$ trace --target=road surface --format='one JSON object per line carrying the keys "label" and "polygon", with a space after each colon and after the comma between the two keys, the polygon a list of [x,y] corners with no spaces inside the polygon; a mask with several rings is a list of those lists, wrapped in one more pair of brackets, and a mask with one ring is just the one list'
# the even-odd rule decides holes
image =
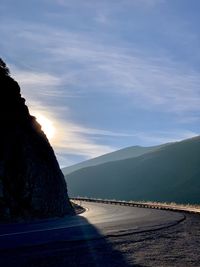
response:
{"label": "road surface", "polygon": [[49,220],[45,220],[32,223],[24,223],[4,225],[0,225],[0,250],[5,249],[16,248],[60,242],[70,242],[97,239],[107,237],[128,235],[134,233],[143,232],[168,227],[176,224],[184,219],[184,215],[176,212],[150,209],[106,204],[86,202],[81,202],[86,209],[86,212],[82,213],[81,215]]}

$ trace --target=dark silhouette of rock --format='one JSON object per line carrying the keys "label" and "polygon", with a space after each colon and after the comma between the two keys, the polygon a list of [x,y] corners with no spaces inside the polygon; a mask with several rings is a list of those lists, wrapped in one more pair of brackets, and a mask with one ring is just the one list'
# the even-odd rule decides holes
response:
{"label": "dark silhouette of rock", "polygon": [[11,220],[24,219],[41,218],[58,216],[62,216],[72,212],[72,207],[68,199],[66,183],[55,156],[53,150],[35,117],[30,115],[28,108],[25,104],[25,99],[21,97],[19,84],[14,79],[10,77],[9,71],[4,62],[0,58],[0,150],[0,220]]}

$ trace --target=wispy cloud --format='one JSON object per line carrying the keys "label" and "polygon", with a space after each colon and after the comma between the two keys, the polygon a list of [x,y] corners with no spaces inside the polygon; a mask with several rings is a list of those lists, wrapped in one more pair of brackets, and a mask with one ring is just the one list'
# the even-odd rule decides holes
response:
{"label": "wispy cloud", "polygon": [[50,112],[48,107],[45,108],[38,105],[37,104],[36,109],[32,108],[32,114],[37,117],[37,113],[43,115],[52,121],[52,123],[55,129],[55,135],[51,142],[57,154],[59,159],[62,163],[62,166],[70,165],[73,161],[68,162],[66,155],[63,159],[63,154],[74,155],[78,155],[82,157],[82,160],[91,158],[99,156],[116,150],[120,148],[107,145],[102,145],[95,141],[94,136],[98,136],[102,138],[107,137],[117,138],[121,137],[125,138],[130,137],[134,140],[133,144],[138,145],[137,144],[149,146],[150,145],[154,145],[178,141],[198,135],[198,133],[192,131],[186,130],[175,129],[170,131],[152,131],[148,132],[138,131],[131,131],[128,133],[108,131],[109,130],[88,128],[82,125],[67,120],[63,121],[59,117],[59,111],[56,115],[56,112]]}
{"label": "wispy cloud", "polygon": [[[47,69],[49,65],[55,70],[61,65],[66,67],[60,71],[59,76],[46,73],[25,73],[20,79],[24,84],[33,83],[47,84],[52,87],[57,87],[62,84],[69,85],[73,84],[74,87],[81,88],[85,90],[98,90],[121,94],[140,108],[156,110],[161,110],[161,112],[172,112],[175,114],[190,112],[200,111],[200,93],[199,88],[200,80],[199,73],[194,69],[189,69],[183,65],[175,62],[164,56],[150,57],[138,50],[130,49],[125,47],[109,45],[92,39],[89,35],[80,33],[75,33],[45,26],[33,25],[26,25],[16,37],[19,38],[28,46],[38,47],[38,52],[43,53],[47,56],[44,64]],[[6,26],[11,28],[14,32],[14,24]]]}
{"label": "wispy cloud", "polygon": [[[18,81],[21,88],[22,94],[28,99],[31,106],[34,106],[36,102],[39,103],[44,102],[44,106],[53,101],[55,106],[57,102],[57,98],[70,98],[79,97],[78,93],[77,91],[75,95],[70,89],[66,90],[66,88],[69,84],[73,84],[73,78],[68,77],[68,74],[64,77],[46,72],[37,71],[29,69],[30,70],[25,70],[24,67],[20,68],[12,64],[8,64],[9,68],[10,68],[12,73],[12,77]],[[63,108],[67,107],[60,107],[60,111]]]}
{"label": "wispy cloud", "polygon": [[[144,8],[148,7],[152,7],[165,3],[166,0],[117,0],[119,1],[113,0],[108,1],[106,0],[100,0],[102,1],[94,0],[88,0],[87,2],[83,2],[80,0],[79,0],[77,4],[79,6],[88,8],[88,7],[96,9],[102,8],[111,9],[109,8],[114,8],[116,9],[128,6],[143,6]],[[56,3],[62,6],[69,7],[74,7],[74,1],[64,0],[56,0]]]}
{"label": "wispy cloud", "polygon": [[11,65],[12,72],[12,76],[18,80],[19,80],[22,86],[26,87],[26,86],[30,87],[37,88],[37,86],[41,86],[46,87],[46,86],[50,87],[54,87],[62,85],[62,82],[60,78],[50,74],[46,73],[36,72],[24,70],[21,70],[15,66]]}
{"label": "wispy cloud", "polygon": [[[87,13],[91,20],[92,20],[102,25],[111,26],[116,23],[114,16],[119,14],[121,11],[125,10],[133,10],[137,9],[146,11],[150,11],[162,5],[167,1],[165,0],[112,0],[106,1],[108,0],[100,0],[102,1],[95,0],[83,1],[79,0],[74,3],[74,1],[70,0],[52,0],[53,3],[56,4],[67,12],[70,13],[70,11],[75,10],[80,16],[84,13],[85,14]],[[53,16],[56,17],[56,15],[54,12]],[[60,15],[57,12],[57,16]]]}
{"label": "wispy cloud", "polygon": [[[193,131],[172,129],[168,132],[149,129],[145,132],[128,130],[130,126],[119,131],[112,130],[112,126],[95,128],[89,119],[86,124],[80,122],[74,114],[81,113],[81,107],[76,103],[70,106],[71,101],[63,101],[64,98],[84,97],[86,95],[95,97],[102,94],[108,98],[116,97],[138,112],[143,111],[171,115],[173,121],[184,123],[192,122],[197,119],[200,111],[200,92],[199,88],[200,80],[199,74],[195,67],[188,68],[187,64],[179,63],[165,53],[152,53],[135,44],[131,31],[128,37],[130,43],[123,40],[118,34],[126,34],[126,28],[122,24],[120,30],[117,18],[121,10],[136,10],[137,6],[152,14],[155,8],[167,2],[163,0],[141,0],[109,1],[105,0],[99,1],[79,1],[74,5],[74,1],[60,0],[51,0],[52,3],[62,6],[62,10],[56,8],[45,11],[52,15],[58,23],[54,25],[51,21],[39,23],[3,17],[4,22],[0,26],[2,39],[0,47],[10,55],[9,60],[12,73],[21,86],[23,95],[27,98],[32,114],[40,112],[52,120],[57,131],[56,136],[52,143],[58,154],[62,156],[66,152],[72,155],[78,155],[84,158],[94,157],[117,149],[105,141],[107,137],[136,140],[141,144],[156,144],[183,139],[197,134]],[[184,32],[182,27],[172,25],[167,21],[169,25],[167,34],[180,42],[189,42],[195,38],[193,34],[189,35]],[[83,15],[82,19],[88,18],[88,22],[82,25],[80,19],[78,27],[77,19],[79,12]],[[114,39],[110,37],[111,33],[114,28],[116,34]],[[136,27],[132,20],[129,25],[127,20],[127,26]],[[60,23],[67,16],[67,24]],[[95,27],[87,27],[91,22],[95,24]],[[125,20],[124,13],[121,18]],[[44,0],[47,4],[50,0]],[[102,27],[102,32],[98,31]],[[110,29],[107,33],[106,28]]]}
{"label": "wispy cloud", "polygon": [[[122,135],[109,131],[86,128],[82,126],[66,120],[62,121],[58,116],[63,112],[68,112],[70,115],[70,112],[67,106],[57,106],[56,103],[53,107],[48,105],[48,100],[45,104],[45,101],[40,101],[41,92],[33,92],[32,90],[37,88],[46,88],[48,96],[56,98],[54,97],[58,94],[56,90],[53,96],[49,87],[55,88],[55,87],[60,85],[61,81],[56,77],[50,75],[46,73],[33,73],[30,71],[21,71],[15,68],[12,68],[15,77],[17,81],[19,81],[22,86],[25,95],[27,95],[27,100],[30,110],[31,114],[35,116],[42,115],[50,120],[55,129],[55,136],[51,141],[54,148],[56,152],[62,160],[64,165],[64,161],[62,155],[64,153],[75,155],[79,155],[86,159],[104,154],[112,151],[116,148],[108,146],[99,144],[94,142],[89,136],[94,135],[104,135],[115,136]],[[65,161],[65,165],[69,165],[69,163]]]}
{"label": "wispy cloud", "polygon": [[[199,86],[200,80],[199,73],[192,69],[188,70],[184,66],[174,62],[168,58],[164,57],[151,58],[144,55],[137,51],[132,50],[130,54],[129,49],[123,49],[119,47],[109,46],[103,44],[98,44],[91,39],[84,36],[50,29],[52,30],[45,38],[39,28],[37,31],[27,32],[23,32],[23,38],[28,41],[39,43],[44,51],[49,54],[52,61],[66,63],[66,73],[68,68],[68,62],[74,62],[77,66],[76,70],[70,69],[73,76],[74,82],[78,87],[84,87],[87,83],[87,89],[104,90],[109,90],[114,93],[118,93],[129,97],[129,101],[132,101],[141,108],[158,109],[162,108],[162,112],[171,112],[178,113],[188,111],[193,111],[200,110],[199,102],[200,98]],[[57,81],[54,77],[52,83]],[[46,28],[47,33],[51,30]]]}
{"label": "wispy cloud", "polygon": [[146,146],[152,145],[156,145],[179,141],[186,139],[191,138],[198,135],[198,133],[192,131],[186,130],[181,130],[173,129],[175,130],[167,131],[156,131],[147,133],[145,132],[141,132],[136,134],[140,140],[143,144],[145,143],[148,145]]}
{"label": "wispy cloud", "polygon": [[[156,131],[152,132],[132,131],[129,133],[117,133],[101,129],[95,129],[87,128],[82,125],[75,124],[74,122],[60,120],[59,118],[55,116],[55,113],[51,113],[47,111],[41,110],[40,114],[43,114],[52,121],[52,123],[55,128],[55,135],[51,142],[55,150],[59,160],[63,166],[67,166],[74,163],[73,161],[68,161],[68,157],[65,155],[74,155],[82,157],[82,161],[83,160],[96,157],[119,149],[121,147],[115,147],[107,145],[102,145],[94,141],[96,139],[92,138],[92,137],[97,135],[102,138],[106,136],[115,137],[124,137],[122,138],[130,137],[134,140],[133,145],[137,145],[139,144],[145,146],[155,145],[162,144],[170,142],[174,142],[193,137],[198,135],[198,133],[192,131],[175,129],[170,131]],[[37,111],[33,111],[37,118],[38,110],[38,106]]]}
{"label": "wispy cloud", "polygon": [[[101,135],[106,133],[101,130],[97,130],[99,129],[94,130],[88,129],[82,126],[83,125],[78,125],[73,122],[67,121],[63,121],[56,116],[55,112],[49,112],[49,108],[45,111],[41,109],[37,106],[36,110],[32,109],[32,114],[37,117],[37,113],[43,115],[50,120],[51,120],[52,124],[55,129],[55,135],[51,141],[54,148],[57,154],[64,154],[66,153],[74,155],[79,155],[84,156],[82,157],[86,159],[98,156],[115,150],[115,148],[110,146],[105,145],[101,145],[97,143],[95,143],[89,135],[97,134]],[[109,132],[105,134],[115,134]],[[68,163],[66,161],[66,166]]]}

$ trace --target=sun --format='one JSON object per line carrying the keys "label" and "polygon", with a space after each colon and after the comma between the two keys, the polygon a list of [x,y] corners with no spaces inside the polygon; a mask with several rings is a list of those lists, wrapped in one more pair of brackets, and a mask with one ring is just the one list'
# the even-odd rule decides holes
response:
{"label": "sun", "polygon": [[53,125],[52,121],[45,117],[44,115],[38,114],[36,117],[36,119],[40,125],[41,125],[42,129],[46,135],[49,140],[52,140],[55,134],[55,129]]}

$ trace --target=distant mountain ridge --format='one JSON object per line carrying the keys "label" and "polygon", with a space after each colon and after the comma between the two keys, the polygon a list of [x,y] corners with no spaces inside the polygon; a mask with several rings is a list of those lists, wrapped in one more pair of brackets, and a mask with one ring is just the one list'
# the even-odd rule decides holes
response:
{"label": "distant mountain ridge", "polygon": [[69,192],[70,196],[83,196],[105,198],[112,198],[126,200],[167,201],[171,202],[172,201],[179,203],[200,203],[200,136],[198,136],[193,138],[165,145],[161,147],[138,156],[121,160],[109,162],[94,166],[80,169],[66,176],[69,186]]}
{"label": "distant mountain ridge", "polygon": [[118,150],[101,156],[88,160],[82,162],[68,167],[63,168],[62,171],[65,176],[73,172],[86,167],[96,166],[97,165],[113,161],[121,160],[131,158],[140,156],[146,153],[154,151],[161,148],[162,147],[167,145],[169,144],[163,144],[165,145],[151,146],[152,147],[133,146],[129,147]]}

